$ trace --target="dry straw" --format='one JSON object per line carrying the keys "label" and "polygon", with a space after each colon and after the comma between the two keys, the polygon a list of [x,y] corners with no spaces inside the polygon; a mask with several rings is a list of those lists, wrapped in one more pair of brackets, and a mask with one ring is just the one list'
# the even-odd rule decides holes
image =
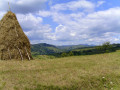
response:
{"label": "dry straw", "polygon": [[5,13],[5,15],[0,22],[0,59],[3,60],[19,59],[23,60],[26,59],[30,60],[32,59],[31,52],[30,44],[29,40],[25,34],[24,33],[17,19],[15,14],[10,11],[8,11],[6,15]]}

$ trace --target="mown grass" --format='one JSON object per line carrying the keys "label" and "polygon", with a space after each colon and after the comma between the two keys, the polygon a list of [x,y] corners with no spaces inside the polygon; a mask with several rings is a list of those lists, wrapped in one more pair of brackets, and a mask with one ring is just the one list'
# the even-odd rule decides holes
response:
{"label": "mown grass", "polygon": [[8,61],[0,61],[0,90],[46,90],[119,90],[120,88],[120,51],[117,51],[117,52],[102,54],[93,55],[79,56],[75,56],[60,58],[49,59],[47,60],[41,59],[37,59],[30,61],[18,61],[14,60]]}

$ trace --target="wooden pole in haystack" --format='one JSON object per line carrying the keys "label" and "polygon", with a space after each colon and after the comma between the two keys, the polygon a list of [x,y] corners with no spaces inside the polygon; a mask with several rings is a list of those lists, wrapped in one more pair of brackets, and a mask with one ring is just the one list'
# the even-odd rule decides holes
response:
{"label": "wooden pole in haystack", "polygon": [[26,48],[26,45],[25,48],[29,61],[30,59],[30,57]]}
{"label": "wooden pole in haystack", "polygon": [[10,59],[11,61],[11,54],[9,49],[8,47],[8,51]]}
{"label": "wooden pole in haystack", "polygon": [[10,11],[11,11],[10,5],[8,1],[9,12]]}
{"label": "wooden pole in haystack", "polygon": [[17,47],[18,50],[22,61],[23,61],[23,57],[20,49]]}

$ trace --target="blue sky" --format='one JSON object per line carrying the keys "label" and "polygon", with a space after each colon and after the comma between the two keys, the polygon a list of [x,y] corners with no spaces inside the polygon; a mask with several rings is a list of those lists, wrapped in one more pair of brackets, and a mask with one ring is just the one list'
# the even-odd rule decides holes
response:
{"label": "blue sky", "polygon": [[98,45],[103,43],[107,41],[109,41],[112,43],[119,43],[120,41],[120,0],[5,0],[0,0],[0,20],[8,10],[8,1],[10,2],[10,4],[12,12],[16,13],[17,18],[23,30],[30,40],[31,44],[40,43],[45,43],[57,45],[66,45],[87,44],[94,44]]}

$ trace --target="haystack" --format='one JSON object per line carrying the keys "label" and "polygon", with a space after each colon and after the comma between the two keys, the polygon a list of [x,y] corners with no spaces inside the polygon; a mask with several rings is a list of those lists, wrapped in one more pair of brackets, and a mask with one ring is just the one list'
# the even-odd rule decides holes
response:
{"label": "haystack", "polygon": [[32,59],[31,52],[30,44],[29,40],[25,34],[24,33],[17,19],[15,14],[10,11],[8,11],[6,15],[5,13],[5,15],[0,22],[0,59],[3,60],[19,59],[23,60],[26,59],[30,60]]}

